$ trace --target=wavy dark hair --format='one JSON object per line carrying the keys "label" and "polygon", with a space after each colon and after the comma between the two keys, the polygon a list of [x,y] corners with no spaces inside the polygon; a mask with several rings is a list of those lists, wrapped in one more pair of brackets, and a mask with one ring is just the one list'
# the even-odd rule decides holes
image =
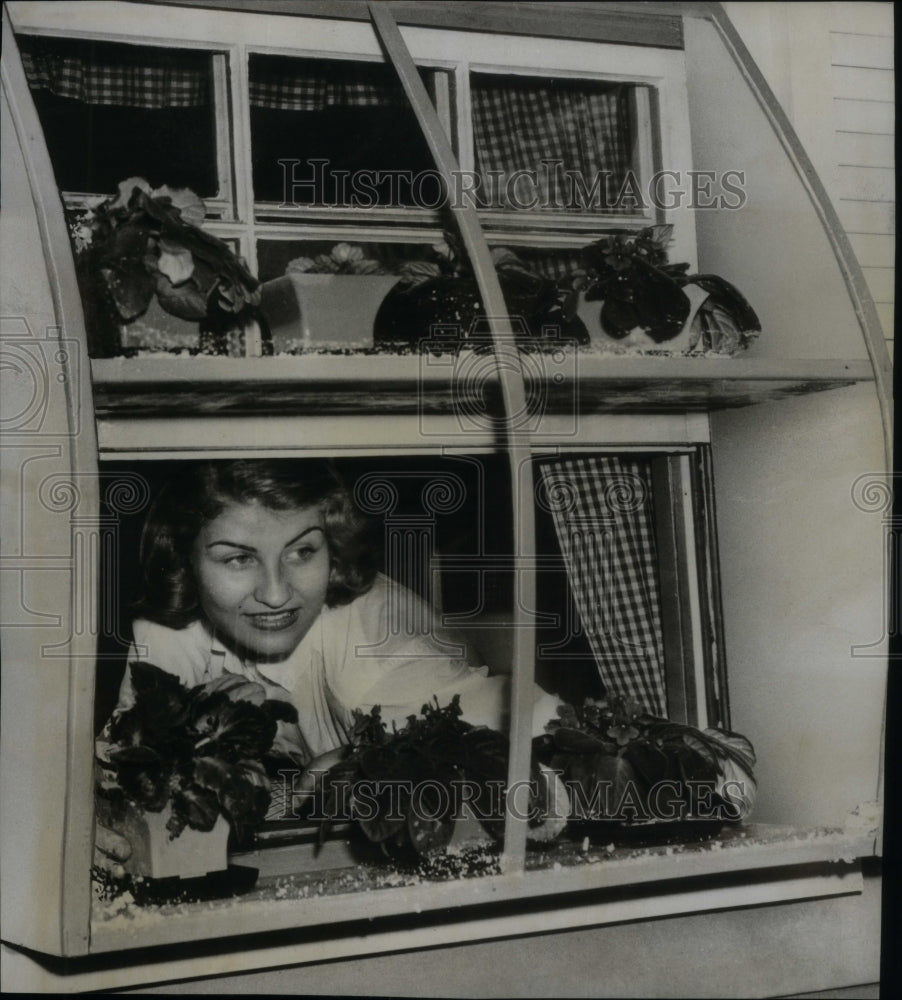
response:
{"label": "wavy dark hair", "polygon": [[228,503],[258,502],[274,512],[317,506],[322,514],[331,567],[326,597],[327,606],[344,605],[371,588],[376,572],[373,548],[368,542],[368,525],[353,504],[348,491],[330,463],[322,461],[252,460],[187,462],[157,495],[145,521],[140,544],[140,560],[143,573],[143,594],[132,608],[136,617],[143,617],[177,630],[202,617],[191,558],[192,547],[203,525],[218,516]]}

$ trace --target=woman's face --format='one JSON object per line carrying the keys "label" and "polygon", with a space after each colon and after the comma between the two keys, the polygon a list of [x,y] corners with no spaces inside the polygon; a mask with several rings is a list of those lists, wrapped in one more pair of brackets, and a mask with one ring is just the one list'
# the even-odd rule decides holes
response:
{"label": "woman's face", "polygon": [[260,659],[279,660],[290,655],[305,635],[323,608],[330,576],[330,559],[321,514],[315,506],[284,511],[272,511],[256,501],[228,504],[218,516],[204,525],[193,545],[192,558],[202,611],[220,636]]}

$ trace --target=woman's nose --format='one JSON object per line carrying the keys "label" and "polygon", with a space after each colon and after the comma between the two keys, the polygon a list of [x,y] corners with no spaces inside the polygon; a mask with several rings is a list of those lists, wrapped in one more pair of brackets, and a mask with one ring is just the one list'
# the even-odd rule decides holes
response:
{"label": "woman's nose", "polygon": [[284,568],[281,564],[271,567],[262,567],[256,583],[254,598],[260,603],[272,608],[277,609],[286,604],[291,596],[292,589]]}

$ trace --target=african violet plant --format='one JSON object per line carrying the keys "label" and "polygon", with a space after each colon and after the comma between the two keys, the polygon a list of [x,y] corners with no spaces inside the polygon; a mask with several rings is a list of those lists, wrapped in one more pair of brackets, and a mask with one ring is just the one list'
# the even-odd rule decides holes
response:
{"label": "african violet plant", "polygon": [[548,723],[545,736],[533,742],[538,759],[560,774],[570,793],[572,819],[626,823],[708,819],[720,821],[744,819],[753,804],[756,788],[753,770],[756,760],[752,745],[743,735],[716,728],[699,729],[645,713],[637,703],[619,696],[601,700],[587,699],[581,708],[565,705],[558,709],[559,718]]}
{"label": "african violet plant", "polygon": [[[616,697],[601,701],[587,700],[580,709],[565,704],[533,745],[527,837],[534,842],[555,840],[569,821],[622,829],[668,821],[701,821],[714,833],[724,822],[744,818],[751,809],[755,791],[753,747],[745,737],[722,729],[699,729],[647,714],[630,700]],[[497,843],[503,838],[509,740],[501,733],[462,721],[458,696],[448,706],[423,705],[421,717],[410,716],[405,727],[388,733],[377,706],[369,715],[358,715],[346,756],[323,776],[320,804],[323,836],[334,818],[354,819],[368,839],[396,861],[410,862],[433,856],[447,846],[453,834],[459,788],[467,786],[468,805]]]}
{"label": "african violet plant", "polygon": [[[399,282],[386,296],[374,322],[374,343],[437,351],[445,346],[455,349],[465,342],[483,346],[489,343],[485,309],[471,264],[459,241],[451,233],[446,233],[444,242],[434,245],[427,259],[406,262],[399,269]],[[556,337],[582,344],[589,343],[589,332],[577,316],[564,314],[560,292],[554,282],[533,272],[517,255],[507,248],[495,247],[491,253],[507,308],[513,323],[519,346],[540,345],[547,329],[554,329]],[[437,327],[442,332],[440,337],[432,336]]]}
{"label": "african violet plant", "polygon": [[165,186],[154,189],[140,176],[120,182],[118,194],[100,202],[79,219],[74,233],[77,252],[77,271],[85,305],[88,330],[94,339],[92,356],[117,353],[119,323],[129,323],[144,314],[155,297],[164,311],[183,320],[196,321],[214,330],[251,316],[260,302],[259,284],[226,243],[200,228],[205,216],[205,204],[193,191]]}
{"label": "african violet plant", "polygon": [[498,790],[503,788],[507,777],[507,737],[493,729],[473,726],[462,719],[458,695],[446,706],[424,704],[420,717],[409,715],[406,726],[388,733],[378,705],[367,715],[358,712],[346,757],[325,774],[322,787],[324,824],[321,829],[324,837],[333,820],[349,813],[369,840],[380,845],[385,854],[399,861],[412,861],[444,848],[451,839],[455,821],[455,806],[461,801],[458,791],[466,781],[475,791],[470,803],[495,838],[503,837],[503,802]]}
{"label": "african violet plant", "polygon": [[170,802],[172,811],[166,826],[173,839],[187,826],[200,831],[211,831],[220,813],[227,819],[240,842],[246,839],[265,818],[270,802],[270,784],[265,763],[279,764],[273,746],[280,721],[297,722],[297,711],[287,702],[267,699],[263,686],[228,672],[203,685],[188,689],[173,675],[150,663],[135,662],[129,665],[135,698],[133,706],[113,718],[98,745],[98,760],[104,777],[99,792],[108,799],[128,799],[144,810],[159,814]]}
{"label": "african violet plant", "polygon": [[689,263],[668,263],[666,248],[672,235],[673,225],[655,225],[633,234],[619,232],[607,235],[582,250],[582,268],[573,282],[573,292],[564,310],[575,311],[577,293],[583,290],[586,301],[602,301],[600,320],[603,330],[614,339],[622,339],[635,329],[642,329],[656,344],[662,344],[678,336],[690,314],[691,304],[684,288],[692,283],[708,293],[707,312],[719,310],[731,327],[735,327],[741,347],[760,332],[759,318],[744,297],[731,283],[714,274],[688,274]]}
{"label": "african violet plant", "polygon": [[[350,815],[370,841],[379,844],[384,854],[400,863],[420,862],[437,856],[449,843],[464,802],[497,844],[503,840],[508,758],[508,738],[491,728],[474,726],[464,721],[457,694],[447,706],[424,704],[419,717],[410,715],[405,726],[388,733],[377,705],[368,716],[358,712],[347,756],[325,774],[323,784],[323,837],[334,819]],[[562,831],[566,819],[554,798],[557,789],[537,765],[533,769],[528,809],[529,837],[551,839]]]}
{"label": "african violet plant", "polygon": [[295,258],[287,264],[285,274],[295,273],[363,275],[383,275],[388,273],[387,267],[378,260],[365,257],[363,249],[359,246],[342,242],[334,245],[329,254],[319,254],[312,258],[308,257]]}

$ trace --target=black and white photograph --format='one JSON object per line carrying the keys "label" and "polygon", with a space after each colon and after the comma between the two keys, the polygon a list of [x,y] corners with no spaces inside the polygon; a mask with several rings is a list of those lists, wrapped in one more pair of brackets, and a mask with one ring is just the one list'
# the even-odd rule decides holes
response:
{"label": "black and white photograph", "polygon": [[571,2],[567,0],[7,0],[2,5],[0,176],[0,741],[0,984],[5,992],[414,997],[877,997],[890,994],[898,941],[893,781],[898,778],[899,530],[893,445],[895,182],[894,7],[886,2]]}

